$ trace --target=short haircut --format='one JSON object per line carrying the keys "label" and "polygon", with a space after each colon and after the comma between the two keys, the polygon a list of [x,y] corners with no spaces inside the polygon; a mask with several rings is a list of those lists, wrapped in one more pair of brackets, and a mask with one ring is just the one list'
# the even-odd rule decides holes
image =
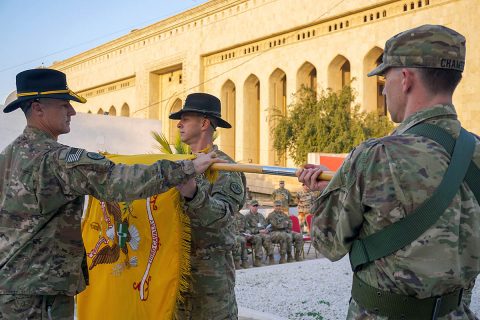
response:
{"label": "short haircut", "polygon": [[38,99],[29,99],[31,100],[26,100],[19,103],[19,105],[22,111],[24,112],[25,116],[28,116],[30,113],[32,103]]}
{"label": "short haircut", "polygon": [[462,78],[462,72],[457,70],[446,69],[432,68],[417,68],[423,83],[427,89],[429,91],[433,94],[446,93],[444,92],[453,93]]}

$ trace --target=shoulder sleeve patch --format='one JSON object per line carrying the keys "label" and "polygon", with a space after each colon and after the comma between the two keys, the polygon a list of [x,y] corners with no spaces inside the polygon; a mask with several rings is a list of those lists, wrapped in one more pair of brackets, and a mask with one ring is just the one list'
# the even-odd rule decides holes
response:
{"label": "shoulder sleeve patch", "polygon": [[242,194],[243,192],[243,188],[236,182],[231,182],[230,187],[231,191],[238,195]]}
{"label": "shoulder sleeve patch", "polygon": [[74,148],[70,148],[70,149],[67,154],[65,160],[66,163],[74,163],[78,161],[81,157],[84,151],[85,151],[84,149]]}
{"label": "shoulder sleeve patch", "polygon": [[92,152],[87,152],[87,157],[93,160],[101,160],[105,158],[105,156],[98,153]]}

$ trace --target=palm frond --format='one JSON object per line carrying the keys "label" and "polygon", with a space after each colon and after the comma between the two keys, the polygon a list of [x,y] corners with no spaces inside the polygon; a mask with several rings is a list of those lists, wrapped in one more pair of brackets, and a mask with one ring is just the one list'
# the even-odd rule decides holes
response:
{"label": "palm frond", "polygon": [[168,154],[173,154],[173,152],[171,148],[168,140],[164,134],[163,133],[159,133],[155,131],[151,131],[151,134],[154,139],[159,145],[154,145],[155,148],[159,150],[163,153]]}
{"label": "palm frond", "polygon": [[175,137],[174,148],[177,154],[189,154],[190,152],[190,147],[186,144],[181,141],[180,133],[178,132],[176,136]]}

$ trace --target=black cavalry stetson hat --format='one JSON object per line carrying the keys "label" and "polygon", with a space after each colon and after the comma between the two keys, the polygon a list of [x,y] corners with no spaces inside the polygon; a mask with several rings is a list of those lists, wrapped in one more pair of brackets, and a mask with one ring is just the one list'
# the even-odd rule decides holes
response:
{"label": "black cavalry stetson hat", "polygon": [[20,103],[27,100],[46,98],[66,100],[73,100],[81,103],[85,103],[86,99],[78,95],[68,88],[65,74],[59,71],[52,69],[32,69],[21,72],[16,76],[17,98],[6,106],[3,111],[5,114],[13,111],[20,107]]}
{"label": "black cavalry stetson hat", "polygon": [[216,97],[212,95],[205,93],[194,93],[188,95],[186,99],[183,107],[180,111],[170,114],[169,119],[180,120],[183,113],[188,112],[193,112],[202,114],[209,117],[215,118],[216,126],[224,128],[231,128],[231,125],[226,121],[221,118],[221,105],[220,100]]}

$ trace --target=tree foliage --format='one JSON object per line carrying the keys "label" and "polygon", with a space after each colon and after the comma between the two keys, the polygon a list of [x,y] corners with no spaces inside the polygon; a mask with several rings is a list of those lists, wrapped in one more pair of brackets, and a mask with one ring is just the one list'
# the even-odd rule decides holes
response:
{"label": "tree foliage", "polygon": [[288,153],[297,165],[305,163],[308,152],[344,153],[348,152],[354,147],[368,138],[386,136],[394,127],[392,122],[385,116],[380,116],[375,113],[360,112],[359,104],[354,105],[355,95],[351,87],[346,86],[339,92],[334,92],[330,90],[321,92],[318,96],[311,89],[303,88],[298,91],[294,98],[294,102],[288,107],[289,111],[286,116],[276,113],[271,119],[274,123],[272,132],[274,143],[274,149],[281,154]]}

